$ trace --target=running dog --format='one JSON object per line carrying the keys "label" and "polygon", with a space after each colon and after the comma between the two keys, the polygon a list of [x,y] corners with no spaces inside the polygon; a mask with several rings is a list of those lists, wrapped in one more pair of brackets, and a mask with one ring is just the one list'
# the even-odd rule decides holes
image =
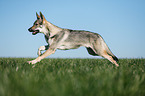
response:
{"label": "running dog", "polygon": [[[54,25],[46,20],[43,14],[42,15],[41,11],[39,16],[37,13],[36,11],[37,20],[34,22],[33,26],[28,29],[34,35],[36,35],[38,33],[43,33],[45,36],[46,42],[49,44],[45,46],[40,46],[40,48],[38,50],[38,57],[35,59],[31,61],[28,61],[29,64],[34,64],[41,61],[41,60],[50,55],[54,53],[55,53],[56,49],[66,50],[71,49],[75,49],[80,47],[81,46],[87,47],[86,48],[87,50],[90,55],[97,56],[101,56],[107,59],[111,62],[117,66],[120,66],[117,63],[118,59],[110,50],[107,45],[103,39],[99,34],[87,31],[82,30],[78,30],[64,29]],[[43,51],[46,50],[42,55],[41,51]]]}

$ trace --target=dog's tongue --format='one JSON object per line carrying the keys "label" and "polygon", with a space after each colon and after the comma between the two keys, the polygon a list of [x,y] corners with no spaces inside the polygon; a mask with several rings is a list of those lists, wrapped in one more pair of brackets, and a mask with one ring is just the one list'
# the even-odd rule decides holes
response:
{"label": "dog's tongue", "polygon": [[35,34],[39,33],[39,30],[35,30],[36,31],[32,32],[33,35],[37,35]]}
{"label": "dog's tongue", "polygon": [[33,36],[34,35],[38,32],[32,32]]}

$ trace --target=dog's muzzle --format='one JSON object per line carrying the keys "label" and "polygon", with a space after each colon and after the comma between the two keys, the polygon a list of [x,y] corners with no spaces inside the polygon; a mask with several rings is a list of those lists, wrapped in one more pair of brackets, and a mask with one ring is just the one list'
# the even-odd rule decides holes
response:
{"label": "dog's muzzle", "polygon": [[39,33],[39,30],[32,30],[32,28],[27,29],[29,30],[27,31],[32,32],[33,35],[37,35],[35,34]]}
{"label": "dog's muzzle", "polygon": [[30,27],[28,30],[29,32],[33,32],[33,31]]}

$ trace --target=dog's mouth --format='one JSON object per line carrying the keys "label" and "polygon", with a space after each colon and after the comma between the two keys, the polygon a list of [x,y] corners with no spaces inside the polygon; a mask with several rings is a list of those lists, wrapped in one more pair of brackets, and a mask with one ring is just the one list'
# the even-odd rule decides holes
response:
{"label": "dog's mouth", "polygon": [[36,31],[32,32],[33,35],[37,35],[35,34],[39,33],[39,30],[35,30]]}

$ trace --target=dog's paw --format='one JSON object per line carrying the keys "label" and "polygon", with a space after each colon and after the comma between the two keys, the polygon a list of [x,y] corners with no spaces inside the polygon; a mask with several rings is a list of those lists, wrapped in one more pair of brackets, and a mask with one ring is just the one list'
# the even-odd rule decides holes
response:
{"label": "dog's paw", "polygon": [[35,60],[31,60],[33,61],[27,61],[28,64],[36,64],[38,62]]}

